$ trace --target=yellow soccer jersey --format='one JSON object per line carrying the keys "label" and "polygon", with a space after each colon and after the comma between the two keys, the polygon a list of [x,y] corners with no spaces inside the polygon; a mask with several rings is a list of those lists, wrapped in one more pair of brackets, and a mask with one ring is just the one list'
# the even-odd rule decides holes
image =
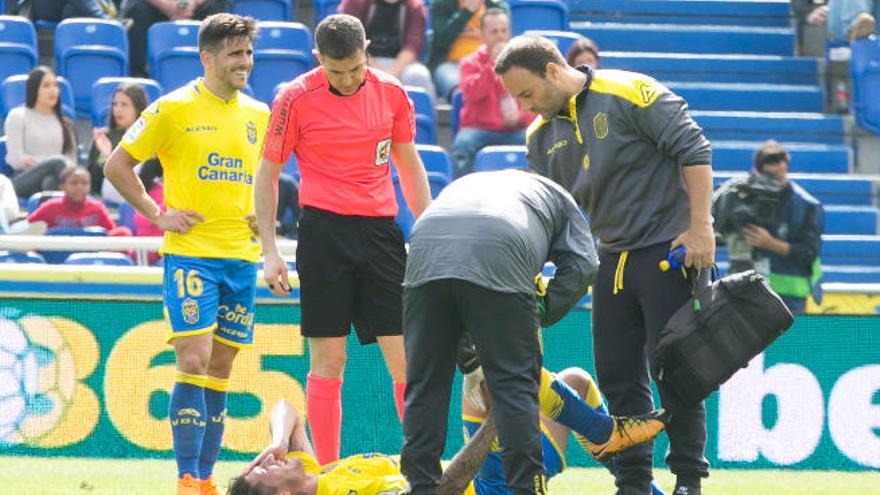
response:
{"label": "yellow soccer jersey", "polygon": [[400,473],[398,460],[396,456],[387,456],[383,454],[361,454],[348,457],[321,467],[312,456],[302,452],[291,452],[288,457],[298,457],[302,462],[306,472],[318,477],[316,495],[395,495],[404,493],[408,487],[406,480]]}
{"label": "yellow soccer jersey", "polygon": [[209,92],[200,79],[161,98],[149,106],[121,140],[121,147],[139,162],[156,154],[161,162],[164,175],[164,200],[168,208],[196,211],[206,220],[196,225],[186,234],[165,232],[161,252],[192,257],[241,259],[255,262],[259,260],[259,244],[243,216],[253,213],[253,186],[255,171],[259,161],[269,115],[268,106],[241,93],[227,103]]}

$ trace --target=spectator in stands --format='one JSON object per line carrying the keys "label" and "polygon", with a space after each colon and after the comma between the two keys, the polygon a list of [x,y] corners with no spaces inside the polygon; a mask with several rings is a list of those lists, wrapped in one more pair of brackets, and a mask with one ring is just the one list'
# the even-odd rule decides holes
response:
{"label": "spectator in stands", "polygon": [[103,167],[112,150],[116,147],[125,133],[147,106],[147,100],[146,93],[140,85],[128,83],[122,83],[115,89],[111,101],[111,110],[109,114],[107,127],[93,128],[92,135],[92,146],[90,151],[88,168],[91,175],[91,194],[100,195],[103,199],[119,203],[125,202],[110,181],[104,180]]}
{"label": "spectator in stands", "polygon": [[830,36],[838,40],[851,42],[876,35],[876,19],[880,14],[880,1],[874,0],[830,0],[828,5],[827,22],[827,28]]}
{"label": "spectator in stands", "polygon": [[90,175],[84,167],[70,166],[61,171],[60,184],[64,196],[46,200],[33,212],[26,218],[30,222],[43,221],[51,228],[83,229],[89,227],[103,227],[109,235],[131,235],[130,229],[123,227],[118,228],[110,216],[104,204],[98,200],[87,197],[90,190]]}
{"label": "spectator in stands", "polygon": [[462,60],[460,68],[460,86],[463,101],[460,119],[460,128],[453,141],[451,151],[456,169],[455,173],[457,178],[472,171],[475,154],[487,145],[523,144],[525,139],[525,129],[535,116],[521,109],[513,97],[503,87],[500,79],[494,72],[495,60],[510,39],[510,21],[507,12],[501,9],[492,8],[486,11],[480,22],[481,39],[485,42],[478,51]]}
{"label": "spectator in stands", "polygon": [[14,187],[11,181],[6,175],[0,174],[0,234],[5,234],[9,232],[9,225],[19,217],[19,206],[17,196],[15,192]]}
{"label": "spectator in stands", "polygon": [[[822,235],[824,228],[824,213],[821,203],[798,185],[787,178],[787,174],[790,157],[787,151],[775,141],[769,139],[755,152],[753,174],[764,174],[773,178],[779,187],[777,208],[762,207],[755,211],[767,211],[778,210],[775,219],[761,219],[768,227],[747,223],[734,238],[728,230],[729,208],[723,206],[725,193],[732,190],[734,179],[721,186],[713,201],[713,215],[716,219],[716,228],[728,244],[731,258],[731,272],[752,268],[768,277],[772,288],[779,294],[792,312],[799,313],[804,312],[807,296],[812,296],[818,304],[821,299],[821,269],[819,257]],[[733,262],[744,258],[735,251],[736,236],[750,246],[751,263]]]}
{"label": "spectator in stands", "polygon": [[569,65],[573,67],[577,67],[582,65],[586,65],[595,70],[599,68],[600,60],[599,49],[595,42],[585,37],[574,42],[567,51],[566,60]]}
{"label": "spectator in stands", "polygon": [[130,71],[132,77],[147,77],[146,59],[147,43],[147,32],[154,23],[172,20],[201,20],[213,14],[226,11],[230,4],[230,0],[127,0],[122,15],[131,19],[132,23],[128,31]]}
{"label": "spectator in stands", "polygon": [[365,28],[369,42],[367,46],[370,66],[387,72],[396,77],[405,85],[423,87],[433,99],[436,94],[430,72],[427,67],[418,61],[425,44],[425,8],[422,0],[342,0],[337,12],[351,15],[360,19]]}
{"label": "spectator in stands", "polygon": [[105,19],[114,19],[117,15],[117,8],[113,1],[109,0],[31,0],[31,10],[30,15],[33,20],[42,20],[57,23],[66,18],[83,17]]}
{"label": "spectator in stands", "polygon": [[430,45],[428,66],[432,71],[438,96],[448,100],[459,81],[459,65],[460,61],[478,50],[483,43],[480,34],[480,20],[488,8],[500,8],[508,12],[508,4],[503,0],[435,0],[430,3],[430,17],[433,31]]}
{"label": "spectator in stands", "polygon": [[45,66],[38,66],[29,73],[25,90],[25,106],[20,106],[11,110],[4,124],[4,129],[7,136],[7,150],[6,161],[15,171],[13,182],[18,197],[27,198],[37,192],[56,189],[61,171],[68,166],[76,164],[77,143],[75,130],[72,122],[62,114],[59,88],[56,75],[53,70]]}

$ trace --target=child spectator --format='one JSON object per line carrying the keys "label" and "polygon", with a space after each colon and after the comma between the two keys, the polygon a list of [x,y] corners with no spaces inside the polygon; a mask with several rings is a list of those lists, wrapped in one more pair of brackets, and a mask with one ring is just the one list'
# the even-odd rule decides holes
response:
{"label": "child spectator", "polygon": [[60,181],[60,186],[65,196],[47,200],[28,216],[27,220],[31,222],[44,221],[49,228],[61,228],[80,229],[97,226],[106,229],[108,235],[131,235],[130,229],[123,227],[118,228],[110,217],[104,204],[99,201],[88,197],[90,186],[90,175],[84,167],[72,166],[64,169],[61,174]]}
{"label": "child spectator", "polygon": [[25,89],[26,97],[25,106],[20,106],[11,110],[4,124],[4,129],[7,136],[7,149],[6,162],[14,169],[13,184],[18,197],[27,198],[37,192],[57,189],[60,174],[65,167],[76,164],[77,143],[73,123],[62,115],[59,89],[55,73],[48,67],[38,66],[29,73]]}

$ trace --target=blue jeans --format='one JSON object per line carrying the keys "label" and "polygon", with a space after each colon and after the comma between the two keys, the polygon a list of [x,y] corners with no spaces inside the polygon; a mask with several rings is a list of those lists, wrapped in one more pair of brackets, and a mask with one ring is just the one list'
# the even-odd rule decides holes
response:
{"label": "blue jeans", "polygon": [[862,13],[871,13],[877,20],[880,15],[880,1],[872,0],[831,0],[829,4],[829,8],[827,20],[827,28],[828,32],[835,40],[846,41],[848,32],[855,18]]}
{"label": "blue jeans", "polygon": [[477,153],[486,146],[493,145],[522,145],[525,141],[525,131],[490,131],[477,128],[461,128],[454,138],[451,151],[455,169],[456,179],[473,171],[474,159]]}
{"label": "blue jeans", "polygon": [[438,97],[448,100],[450,99],[450,94],[459,82],[459,62],[444,62],[434,69],[433,75]]}

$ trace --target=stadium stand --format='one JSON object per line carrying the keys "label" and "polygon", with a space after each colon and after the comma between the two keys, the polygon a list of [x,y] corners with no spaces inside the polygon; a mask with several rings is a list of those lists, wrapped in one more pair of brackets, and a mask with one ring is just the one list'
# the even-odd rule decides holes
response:
{"label": "stadium stand", "polygon": [[32,23],[23,17],[13,16],[0,16],[0,82],[10,76],[27,73],[37,65],[38,56],[36,31]]}
{"label": "stadium stand", "polygon": [[314,10],[313,25],[316,26],[322,20],[329,15],[336,13],[341,0],[314,0],[313,5]]}
{"label": "stadium stand", "polygon": [[874,39],[865,39],[854,42],[851,47],[850,72],[852,84],[852,110],[859,125],[876,134],[880,135],[880,40]]}
{"label": "stadium stand", "polygon": [[145,91],[148,102],[152,102],[159,98],[163,92],[161,86],[155,81],[151,79],[123,77],[103,77],[96,80],[91,89],[92,96],[91,100],[92,102],[91,117],[93,125],[98,126],[107,125],[108,120],[108,116],[111,110],[111,103],[114,92],[119,85],[123,83],[128,83],[140,85]]}
{"label": "stadium stand", "polygon": [[[400,185],[398,176],[394,175],[393,180],[395,194],[398,205],[398,213],[395,219],[403,234],[404,240],[408,239],[414,220],[412,214],[408,208]],[[428,172],[427,175],[432,198],[436,198],[440,193],[444,187],[450,183],[449,178],[437,172]]]}
{"label": "stadium stand", "polygon": [[289,81],[312,68],[312,38],[308,28],[301,23],[268,21],[258,23],[259,29],[259,35],[255,43],[254,66],[249,81],[255,97],[264,102],[271,104],[274,97],[276,86]]}
{"label": "stadium stand", "polygon": [[437,144],[437,118],[432,99],[424,88],[412,86],[406,86],[407,93],[414,106],[416,123],[416,143],[423,144]]}
{"label": "stadium stand", "polygon": [[101,265],[124,266],[132,266],[133,264],[130,258],[122,253],[112,252],[100,252],[76,252],[69,255],[64,262],[65,265]]}
{"label": "stadium stand", "polygon": [[170,92],[187,83],[202,74],[202,70],[197,47],[198,21],[168,21],[152,24],[148,30],[147,49],[147,57],[150,76],[159,83],[165,92]]}
{"label": "stadium stand", "polygon": [[511,14],[512,34],[517,35],[530,30],[565,30],[569,28],[568,15],[568,5],[560,0],[511,0],[509,4]]}
{"label": "stadium stand", "polygon": [[[7,77],[0,85],[0,93],[2,93],[2,117],[5,119],[11,109],[25,104],[25,88],[28,74],[20,74]],[[72,120],[76,120],[75,103],[74,96],[72,87],[69,81],[60,76],[57,79],[61,92],[60,96],[62,104],[62,113]]]}
{"label": "stadium stand", "polygon": [[422,144],[417,144],[416,148],[427,172],[440,174],[449,181],[453,179],[452,163],[449,155],[445,149],[439,146]]}
{"label": "stadium stand", "polygon": [[34,251],[30,251],[24,252],[4,250],[5,251],[0,251],[0,263],[31,264],[36,263],[45,264],[46,262],[45,257]]}
{"label": "stadium stand", "polygon": [[474,168],[474,172],[499,170],[513,168],[527,168],[528,164],[526,158],[526,146],[495,145],[485,147],[476,154]]}
{"label": "stadium stand", "polygon": [[11,178],[15,171],[6,163],[6,136],[0,136],[0,173],[1,173]]}
{"label": "stadium stand", "polygon": [[236,0],[232,6],[232,12],[241,15],[250,16],[260,21],[294,21],[292,0]]}
{"label": "stadium stand", "polygon": [[56,72],[70,81],[75,99],[77,114],[87,116],[91,114],[92,108],[91,100],[92,96],[91,89],[94,83],[101,77],[123,77],[128,75],[128,43],[125,28],[117,21],[94,19],[72,18],[65,19],[56,26],[54,41],[54,49],[56,61]]}

